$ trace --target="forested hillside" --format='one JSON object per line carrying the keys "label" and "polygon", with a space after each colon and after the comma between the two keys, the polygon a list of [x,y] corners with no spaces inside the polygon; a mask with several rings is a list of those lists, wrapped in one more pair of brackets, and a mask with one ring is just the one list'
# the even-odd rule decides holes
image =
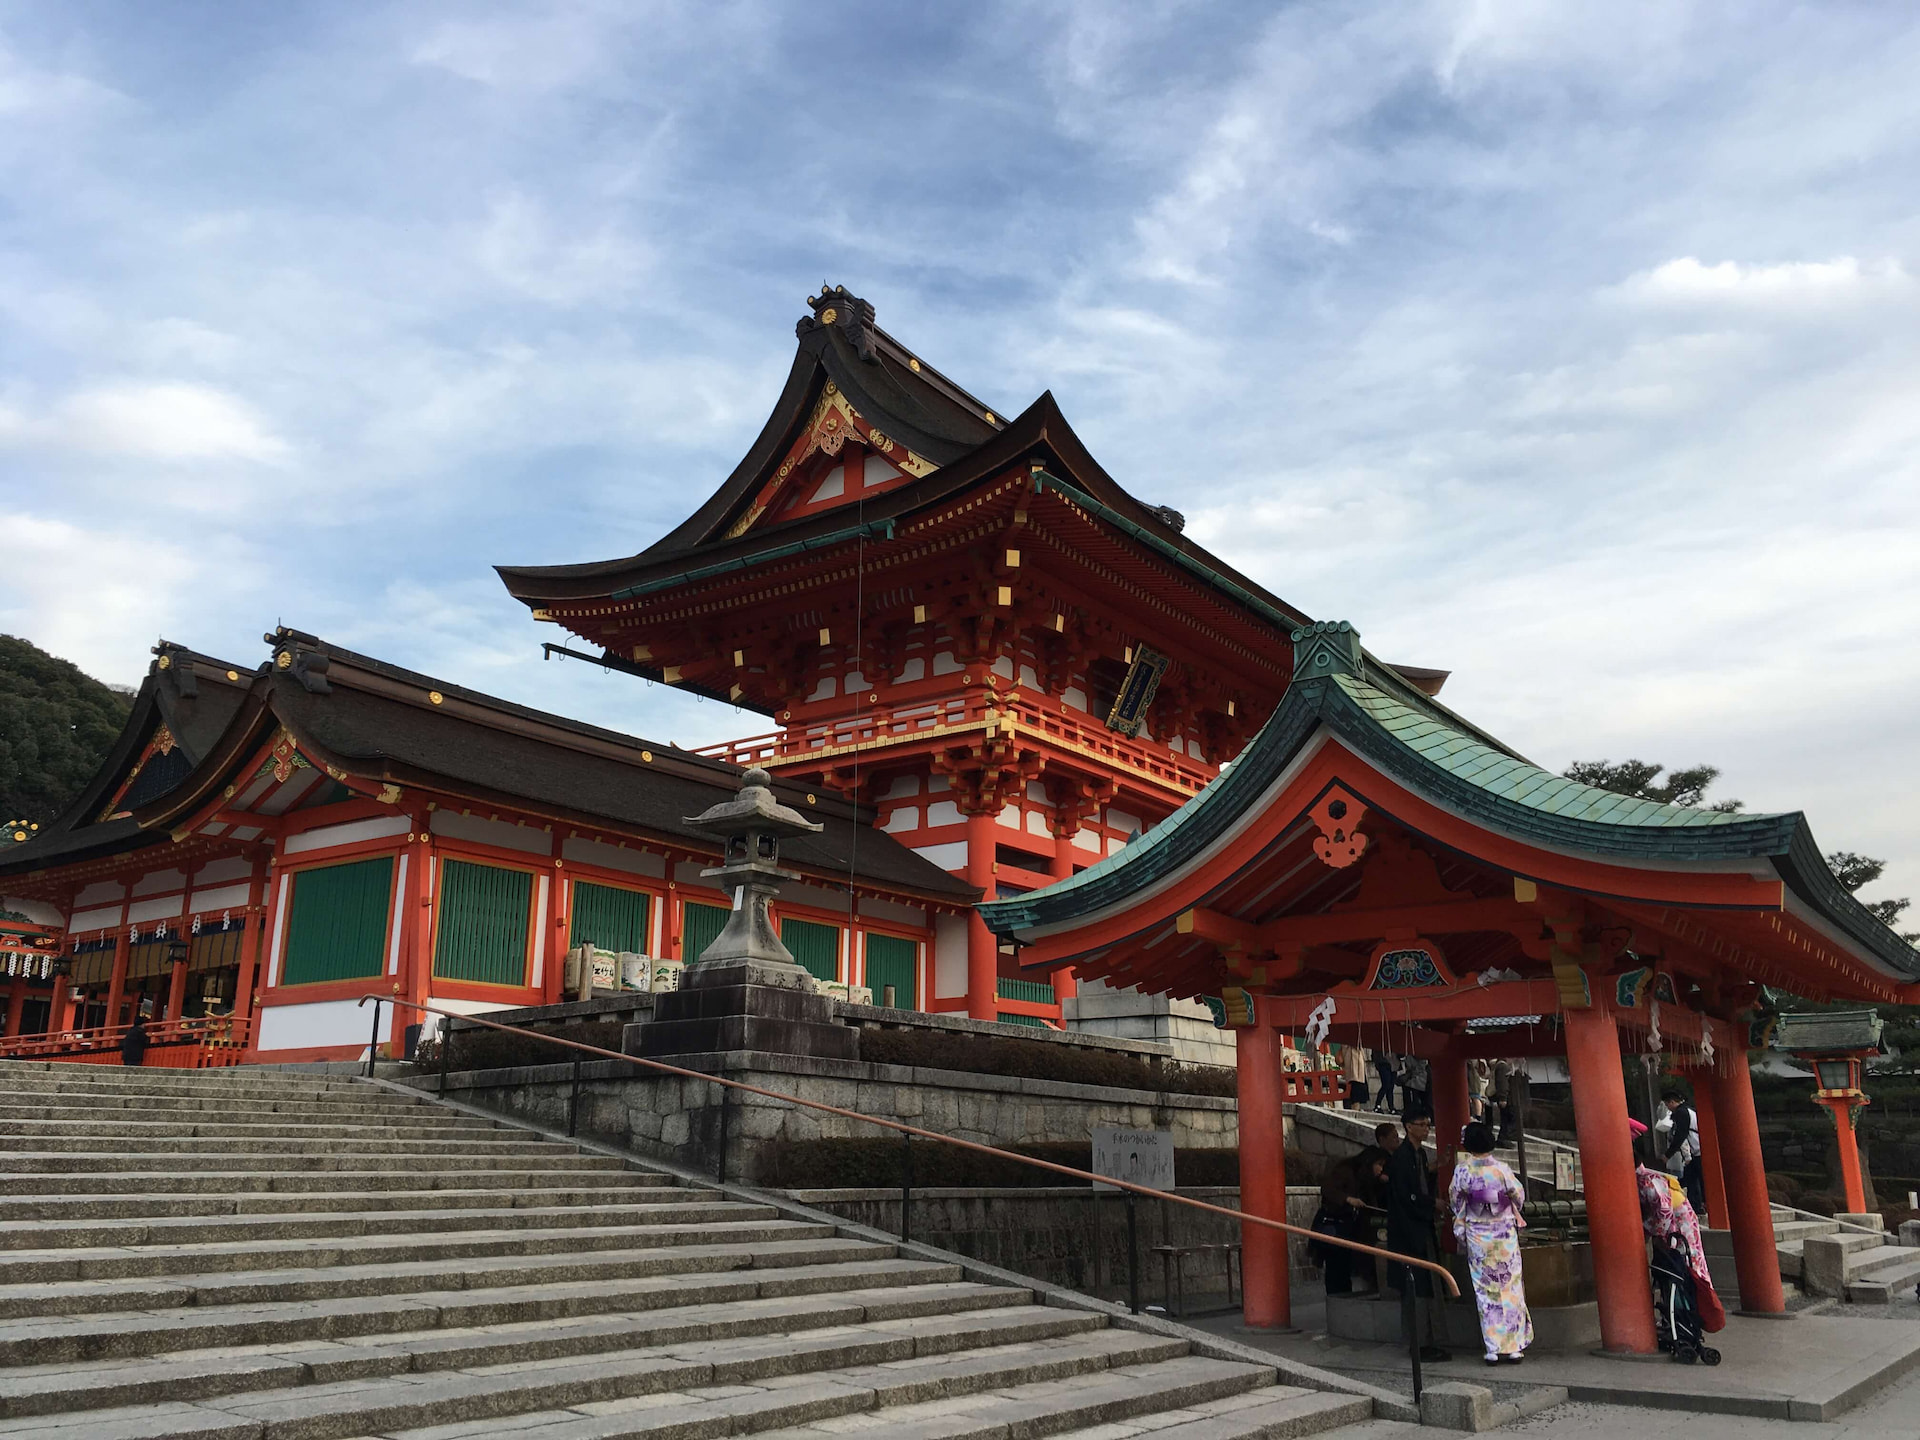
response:
{"label": "forested hillside", "polygon": [[124,725],[132,698],[87,675],[71,663],[48,654],[24,639],[0,634],[0,821],[22,820],[44,824],[64,808],[95,771]]}

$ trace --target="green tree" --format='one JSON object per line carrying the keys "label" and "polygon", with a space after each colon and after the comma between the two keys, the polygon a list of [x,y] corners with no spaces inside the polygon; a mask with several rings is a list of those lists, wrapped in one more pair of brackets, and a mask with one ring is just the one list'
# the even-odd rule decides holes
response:
{"label": "green tree", "polygon": [[[1563,773],[1564,777],[1593,787],[1674,806],[1694,808],[1702,805],[1705,793],[1721,773],[1718,768],[1704,764],[1668,772],[1665,784],[1655,783],[1667,767],[1634,759],[1616,763],[1604,760],[1572,763]],[[1705,808],[1728,813],[1740,811],[1744,803],[1737,800],[1720,800]]]}
{"label": "green tree", "polygon": [[127,696],[88,676],[70,662],[53,657],[21,638],[0,634],[0,819],[45,823],[59,814],[93,775],[123,728],[130,706]]}

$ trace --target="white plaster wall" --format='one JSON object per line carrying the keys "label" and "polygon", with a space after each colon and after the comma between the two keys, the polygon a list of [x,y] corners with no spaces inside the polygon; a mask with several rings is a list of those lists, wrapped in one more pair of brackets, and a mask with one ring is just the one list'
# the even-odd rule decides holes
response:
{"label": "white plaster wall", "polygon": [[203,887],[230,881],[249,879],[253,873],[253,862],[241,856],[215,858],[202,866],[193,876],[195,885]]}
{"label": "white plaster wall", "polygon": [[186,874],[177,868],[148,873],[135,883],[131,894],[136,897],[186,889]]}
{"label": "white plaster wall", "polygon": [[920,855],[939,868],[952,872],[965,870],[967,863],[967,844],[962,841],[926,846],[914,847],[915,853]]}
{"label": "white plaster wall", "polygon": [[121,884],[114,882],[97,882],[83,887],[76,896],[74,902],[77,908],[89,907],[124,900],[127,893]]}
{"label": "white plaster wall", "polygon": [[486,844],[542,856],[552,854],[552,836],[549,831],[443,810],[432,812],[429,827],[433,833],[479,844]]}
{"label": "white plaster wall", "polygon": [[932,989],[935,998],[957,998],[966,995],[967,969],[967,918],[962,915],[940,915],[935,920],[934,955]]}
{"label": "white plaster wall", "polygon": [[217,909],[224,910],[241,908],[248,904],[250,884],[238,884],[195,890],[190,897],[188,908],[195,912],[204,912]]}
{"label": "white plaster wall", "polygon": [[665,879],[665,860],[661,856],[602,842],[570,837],[562,843],[563,859],[660,879]]}
{"label": "white plaster wall", "polygon": [[411,816],[399,815],[379,816],[348,823],[319,827],[290,836],[284,841],[283,850],[288,854],[296,854],[364,842],[408,833],[412,828]]}
{"label": "white plaster wall", "polygon": [[372,1025],[371,1007],[361,1008],[354,999],[263,1007],[260,1013],[259,1030],[259,1049],[263,1051],[357,1044],[364,1050]]}

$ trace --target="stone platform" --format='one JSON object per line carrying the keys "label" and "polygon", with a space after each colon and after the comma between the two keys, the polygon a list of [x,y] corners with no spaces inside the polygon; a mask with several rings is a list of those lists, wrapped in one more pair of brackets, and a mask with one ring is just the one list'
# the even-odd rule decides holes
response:
{"label": "stone platform", "polygon": [[[1711,1339],[1724,1358],[1720,1367],[1682,1366],[1664,1357],[1628,1361],[1584,1352],[1532,1354],[1521,1367],[1485,1367],[1475,1350],[1456,1348],[1454,1361],[1425,1367],[1427,1382],[1496,1380],[1564,1388],[1570,1400],[1650,1409],[1800,1421],[1830,1421],[1920,1369],[1920,1324],[1822,1315],[1768,1319],[1731,1316],[1725,1329]],[[1202,1320],[1195,1326],[1294,1361],[1328,1369],[1405,1393],[1408,1388],[1408,1364],[1404,1346],[1343,1341],[1328,1337],[1320,1305],[1296,1307],[1297,1332],[1279,1335],[1245,1331],[1234,1316]]]}

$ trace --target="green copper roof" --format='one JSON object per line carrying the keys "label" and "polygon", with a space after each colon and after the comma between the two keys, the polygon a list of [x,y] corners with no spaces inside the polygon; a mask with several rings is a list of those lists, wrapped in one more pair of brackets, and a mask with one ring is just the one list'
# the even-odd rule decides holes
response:
{"label": "green copper roof", "polygon": [[1082,873],[1032,894],[979,904],[984,920],[996,933],[1011,934],[1067,923],[1118,904],[1205,853],[1261,796],[1322,726],[1393,781],[1496,832],[1556,850],[1627,864],[1768,862],[1794,893],[1889,969],[1909,978],[1920,976],[1920,957],[1837,883],[1800,812],[1749,814],[1671,806],[1601,790],[1546,772],[1474,734],[1442,707],[1376,685],[1356,631],[1344,622],[1317,622],[1294,631],[1296,677],[1275,713],[1237,760],[1169,819]]}
{"label": "green copper roof", "polygon": [[1552,815],[1619,826],[1648,827],[1691,827],[1721,825],[1771,817],[1674,806],[1606,791],[1555,775],[1497,750],[1430,713],[1420,712],[1355,675],[1341,674],[1331,678],[1376,725],[1412,753],[1481,790]]}

